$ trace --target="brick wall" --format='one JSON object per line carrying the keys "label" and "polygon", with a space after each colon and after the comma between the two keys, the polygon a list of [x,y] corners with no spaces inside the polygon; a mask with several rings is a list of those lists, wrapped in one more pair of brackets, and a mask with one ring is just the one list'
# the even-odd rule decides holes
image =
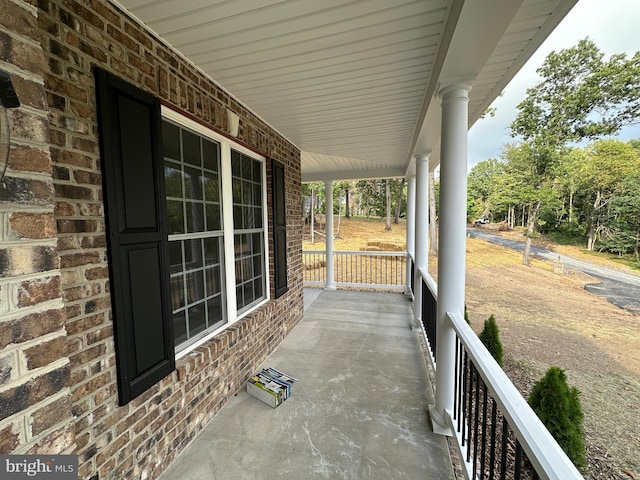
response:
{"label": "brick wall", "polygon": [[[301,252],[300,152],[194,67],[105,0],[37,0],[40,41],[45,54],[44,81],[48,106],[49,136],[54,194],[48,182],[48,221],[41,224],[57,234],[60,276],[48,283],[62,289],[66,324],[74,434],[80,461],[80,479],[122,479],[155,478],[243,384],[248,377],[303,316]],[[110,300],[93,73],[91,69],[96,64],[159,96],[165,104],[173,106],[221,133],[227,130],[227,108],[241,116],[239,142],[286,165],[288,227],[289,293],[239,321],[201,347],[178,360],[175,372],[124,407],[118,407],[113,334]],[[55,203],[55,228],[50,216],[52,197]]]}
{"label": "brick wall", "polygon": [[[70,367],[66,352],[65,312],[62,301],[60,266],[56,243],[56,228],[54,216],[54,194],[51,160],[48,147],[48,125],[46,97],[43,85],[45,62],[40,45],[35,7],[25,2],[0,0],[0,68],[9,74],[21,104],[21,108],[6,110],[10,128],[10,153],[4,178],[0,182],[0,453],[70,453],[74,446],[74,431],[71,414]],[[0,122],[6,121],[0,111]]]}

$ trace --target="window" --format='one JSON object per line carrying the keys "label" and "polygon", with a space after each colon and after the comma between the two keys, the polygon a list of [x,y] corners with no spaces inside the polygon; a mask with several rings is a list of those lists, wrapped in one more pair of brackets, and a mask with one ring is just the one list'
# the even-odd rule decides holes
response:
{"label": "window", "polygon": [[232,172],[233,206],[236,295],[237,308],[239,312],[244,311],[264,297],[265,285],[264,239],[263,219],[262,163],[235,150],[231,150]]}
{"label": "window", "polygon": [[[164,110],[162,120],[170,280],[173,335],[176,352],[182,352],[267,299],[266,249],[265,244],[266,226],[264,202],[265,174],[264,160],[197,124],[169,110]],[[226,183],[222,171],[227,171]]]}
{"label": "window", "polygon": [[220,183],[220,144],[163,119],[164,166],[169,249],[171,297],[174,343],[178,350],[183,349],[224,324],[226,316],[224,309],[223,290],[224,282],[223,251],[223,233],[221,220]]}

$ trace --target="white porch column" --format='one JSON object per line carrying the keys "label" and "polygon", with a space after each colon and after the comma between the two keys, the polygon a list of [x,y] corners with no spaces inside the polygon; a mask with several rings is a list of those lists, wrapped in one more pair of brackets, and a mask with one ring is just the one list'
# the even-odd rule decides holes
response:
{"label": "white porch column", "polygon": [[420,329],[422,318],[422,284],[419,269],[428,269],[428,186],[429,156],[431,152],[416,156],[416,182],[415,205],[415,262],[414,269],[415,275],[414,308],[414,320],[412,326],[413,329]]}
{"label": "white porch column", "polygon": [[466,210],[467,174],[468,94],[471,86],[467,84],[457,84],[443,87],[439,92],[442,102],[441,157],[440,168],[440,199],[438,269],[437,340],[436,365],[436,392],[435,405],[430,410],[434,432],[447,435],[452,434],[445,417],[453,410],[455,370],[455,332],[446,319],[446,312],[456,312],[463,316],[465,299]]}
{"label": "white porch column", "polygon": [[333,198],[332,181],[325,181],[325,232],[326,236],[325,240],[326,250],[326,271],[325,290],[336,290],[334,278],[334,259],[333,224]]}
{"label": "white porch column", "polygon": [[416,194],[415,190],[416,184],[416,179],[415,175],[410,175],[407,179],[408,190],[407,191],[407,207],[406,230],[406,248],[407,256],[406,279],[406,283],[404,291],[405,295],[410,296],[411,294],[411,281],[413,268],[413,264],[411,260],[415,258],[415,202]]}

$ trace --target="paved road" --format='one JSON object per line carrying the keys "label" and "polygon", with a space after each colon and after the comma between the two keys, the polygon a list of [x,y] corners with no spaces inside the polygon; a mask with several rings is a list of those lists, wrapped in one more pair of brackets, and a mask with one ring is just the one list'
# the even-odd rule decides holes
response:
{"label": "paved road", "polygon": [[[544,248],[532,246],[531,250],[533,257],[550,261],[561,261],[567,269],[583,272],[597,279],[599,281],[585,285],[585,290],[604,297],[610,302],[634,314],[640,314],[640,275],[633,274],[587,262],[553,252]],[[523,251],[524,243],[507,239],[476,228],[467,231],[476,237],[514,250]]]}

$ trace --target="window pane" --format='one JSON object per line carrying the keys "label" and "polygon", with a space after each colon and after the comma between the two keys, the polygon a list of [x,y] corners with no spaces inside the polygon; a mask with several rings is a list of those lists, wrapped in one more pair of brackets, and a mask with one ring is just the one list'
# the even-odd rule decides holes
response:
{"label": "window pane", "polygon": [[183,161],[186,163],[199,166],[201,165],[201,160],[200,137],[197,135],[187,130],[182,129],[183,157]]}
{"label": "window pane", "polygon": [[214,173],[205,172],[202,179],[204,184],[204,199],[211,202],[219,202],[219,186],[218,175]]}
{"label": "window pane", "polygon": [[213,267],[205,270],[206,284],[206,297],[210,297],[217,294],[221,293],[220,276],[220,271],[219,267]]}
{"label": "window pane", "polygon": [[208,265],[214,264],[218,264],[220,259],[219,244],[219,240],[216,238],[209,238],[203,240],[204,244],[205,260]]}
{"label": "window pane", "polygon": [[190,233],[202,232],[205,231],[203,203],[186,202],[185,206],[186,208],[187,232]]}
{"label": "window pane", "polygon": [[250,157],[243,156],[242,161],[242,177],[247,180],[252,180],[253,178],[253,161]]}
{"label": "window pane", "polygon": [[183,176],[181,170],[180,165],[176,163],[167,161],[165,164],[165,181],[166,193],[167,197],[182,198],[182,184]]}
{"label": "window pane", "polygon": [[184,284],[184,279],[182,275],[172,276],[171,279],[172,308],[174,311],[179,309],[185,305]]}
{"label": "window pane", "polygon": [[253,216],[256,228],[262,228],[263,226],[263,221],[262,208],[260,207],[254,207],[253,212]]}
{"label": "window pane", "polygon": [[221,229],[220,213],[219,205],[215,204],[206,204],[206,219],[207,223],[206,230],[209,231],[215,231]]}
{"label": "window pane", "polygon": [[242,183],[240,179],[234,177],[232,181],[232,192],[233,194],[232,199],[234,204],[239,203],[241,202],[242,196]]}
{"label": "window pane", "polygon": [[222,322],[223,318],[222,313],[222,306],[221,297],[220,296],[208,299],[206,303],[208,315],[208,327],[215,327],[219,326]]}
{"label": "window pane", "polygon": [[219,169],[218,165],[219,163],[219,145],[211,141],[203,139],[202,143],[203,153],[202,151],[203,164],[204,168],[217,172]]}
{"label": "window pane", "polygon": [[182,253],[181,242],[169,242],[169,250],[170,270],[170,274],[178,273],[182,271],[182,263],[183,265]]}
{"label": "window pane", "polygon": [[168,200],[166,204],[167,211],[168,227],[168,234],[171,235],[180,234],[184,233],[184,222],[183,203],[179,201]]}
{"label": "window pane", "polygon": [[184,311],[173,314],[174,340],[174,345],[178,345],[183,342],[187,340],[187,335],[186,316]]}
{"label": "window pane", "polygon": [[203,182],[201,181],[201,177],[202,171],[194,168],[189,167],[185,167],[184,171],[185,183],[185,193],[184,197],[187,199],[196,199],[200,200],[203,199]]}
{"label": "window pane", "polygon": [[206,327],[206,317],[205,308],[204,304],[199,304],[188,309],[189,331],[189,336],[192,337],[203,331]]}
{"label": "window pane", "polygon": [[176,160],[180,160],[180,136],[179,129],[177,126],[167,122],[163,122],[163,146],[164,154],[165,158],[170,158]]}
{"label": "window pane", "polygon": [[256,298],[259,298],[263,296],[263,291],[262,280],[263,279],[259,278],[255,280],[254,281],[254,291]]}

